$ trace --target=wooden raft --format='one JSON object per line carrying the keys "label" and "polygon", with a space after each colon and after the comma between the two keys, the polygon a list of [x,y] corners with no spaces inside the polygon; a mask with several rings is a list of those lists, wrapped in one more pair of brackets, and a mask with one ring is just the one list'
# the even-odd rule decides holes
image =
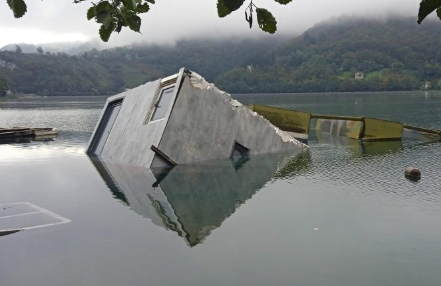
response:
{"label": "wooden raft", "polygon": [[0,139],[24,138],[31,137],[52,136],[54,137],[58,135],[58,133],[57,129],[53,128],[30,128],[18,127],[14,127],[12,128],[0,128]]}

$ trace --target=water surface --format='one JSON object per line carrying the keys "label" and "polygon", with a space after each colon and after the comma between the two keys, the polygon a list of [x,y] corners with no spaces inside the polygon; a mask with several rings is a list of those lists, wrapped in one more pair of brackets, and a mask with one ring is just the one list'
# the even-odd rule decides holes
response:
{"label": "water surface", "polygon": [[[299,154],[284,154],[252,158],[242,166],[236,168],[229,162],[221,162],[207,166],[180,167],[167,174],[155,173],[143,169],[90,160],[83,152],[101,111],[105,98],[74,97],[70,98],[30,98],[0,102],[0,126],[57,127],[61,135],[54,141],[0,145],[0,205],[28,202],[69,219],[69,223],[25,231],[0,238],[0,285],[167,285],[336,285],[439,285],[441,281],[441,196],[440,191],[441,143],[399,142],[361,145],[358,141],[335,139],[324,142],[310,141],[310,150]],[[324,114],[371,116],[400,121],[419,126],[441,129],[441,94],[436,92],[407,93],[272,95],[239,95],[235,97],[246,104],[259,103]],[[420,167],[423,179],[415,183],[404,178],[404,168],[409,165]],[[12,220],[3,218],[12,208],[0,207],[0,229],[10,226]],[[23,224],[38,224],[44,219],[28,215],[16,218]]]}

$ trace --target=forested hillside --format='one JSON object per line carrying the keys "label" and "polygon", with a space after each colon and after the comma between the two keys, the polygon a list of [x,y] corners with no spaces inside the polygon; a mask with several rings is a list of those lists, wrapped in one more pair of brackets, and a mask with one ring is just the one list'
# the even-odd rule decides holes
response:
{"label": "forested hillside", "polygon": [[[69,56],[63,53],[25,54],[17,52],[0,52],[0,96],[9,87],[13,92],[32,93],[46,95],[112,94],[156,78],[176,73],[180,67],[184,66],[199,73],[225,90],[231,93],[262,92],[307,92],[400,90],[441,89],[441,23],[428,21],[418,26],[413,18],[396,18],[383,22],[350,18],[342,18],[317,25],[294,39],[268,37],[257,39],[186,40],[177,42],[174,46],[138,46],[122,47],[101,51],[92,50],[80,56]],[[363,73],[363,78],[355,79],[355,72]]]}
{"label": "forested hillside", "polygon": [[8,91],[8,86],[6,82],[6,79],[5,79],[1,77],[0,78],[0,96],[5,96],[6,94],[7,89]]}
{"label": "forested hillside", "polygon": [[123,84],[122,80],[114,75],[101,65],[94,61],[89,61],[81,57],[69,56],[65,54],[52,55],[42,54],[25,54],[13,52],[0,52],[0,77],[4,78],[13,92],[32,93],[44,95],[70,95],[101,94],[112,93],[120,91]]}
{"label": "forested hillside", "polygon": [[[426,81],[430,81],[430,88],[441,88],[441,24],[435,21],[426,23],[420,27],[413,19],[393,19],[386,22],[373,21],[345,18],[318,25],[310,29],[300,36],[282,45],[271,52],[273,61],[270,65],[258,63],[251,63],[256,67],[252,73],[246,73],[244,67],[228,71],[217,78],[217,83],[226,88],[233,88],[235,92],[300,92],[410,90],[420,89]],[[355,72],[364,72],[364,78],[355,80]]]}
{"label": "forested hillside", "polygon": [[112,94],[128,88],[137,86],[147,81],[174,74],[182,67],[194,70],[201,74],[211,81],[224,72],[244,65],[248,62],[254,61],[262,55],[286,42],[287,38],[280,37],[268,38],[259,39],[187,40],[177,42],[174,46],[138,45],[114,48],[102,51],[93,50],[85,53],[80,56],[70,56],[64,53],[51,53],[35,54],[6,51],[0,52],[0,78],[4,77],[12,91],[20,93],[33,93],[41,95],[71,95],[94,94]]}

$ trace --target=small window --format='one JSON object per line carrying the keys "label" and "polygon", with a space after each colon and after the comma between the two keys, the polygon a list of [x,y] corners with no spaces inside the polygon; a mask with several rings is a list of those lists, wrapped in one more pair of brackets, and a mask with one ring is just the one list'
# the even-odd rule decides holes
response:
{"label": "small window", "polygon": [[160,95],[156,103],[154,104],[155,108],[152,116],[151,121],[154,121],[162,119],[165,117],[167,112],[170,105],[173,101],[173,97],[174,87],[169,87],[171,88],[164,89],[162,90]]}
{"label": "small window", "polygon": [[232,153],[231,151],[230,159],[232,159],[234,163],[241,163],[247,160],[249,156],[250,150],[244,146],[237,142],[235,142],[233,146]]}

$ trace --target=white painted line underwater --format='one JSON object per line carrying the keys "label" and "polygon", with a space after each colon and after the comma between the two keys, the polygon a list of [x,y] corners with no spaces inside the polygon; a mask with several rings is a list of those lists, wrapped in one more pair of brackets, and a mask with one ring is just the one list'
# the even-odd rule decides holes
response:
{"label": "white painted line underwater", "polygon": [[28,215],[42,213],[39,211],[35,211],[37,212],[31,212],[19,214],[4,216],[0,217],[0,219],[15,217]]}
{"label": "white painted line underwater", "polygon": [[64,217],[48,210],[28,202],[19,202],[17,203],[13,203],[4,205],[0,205],[0,209],[2,207],[8,207],[16,205],[26,205],[38,211],[33,212],[29,212],[25,213],[6,216],[0,217],[0,219],[10,218],[15,217],[28,215],[39,214],[44,214],[56,219],[60,221],[58,222],[40,225],[37,225],[28,227],[20,228],[22,230],[28,230],[46,227],[64,224],[72,222],[71,221],[71,220]]}

